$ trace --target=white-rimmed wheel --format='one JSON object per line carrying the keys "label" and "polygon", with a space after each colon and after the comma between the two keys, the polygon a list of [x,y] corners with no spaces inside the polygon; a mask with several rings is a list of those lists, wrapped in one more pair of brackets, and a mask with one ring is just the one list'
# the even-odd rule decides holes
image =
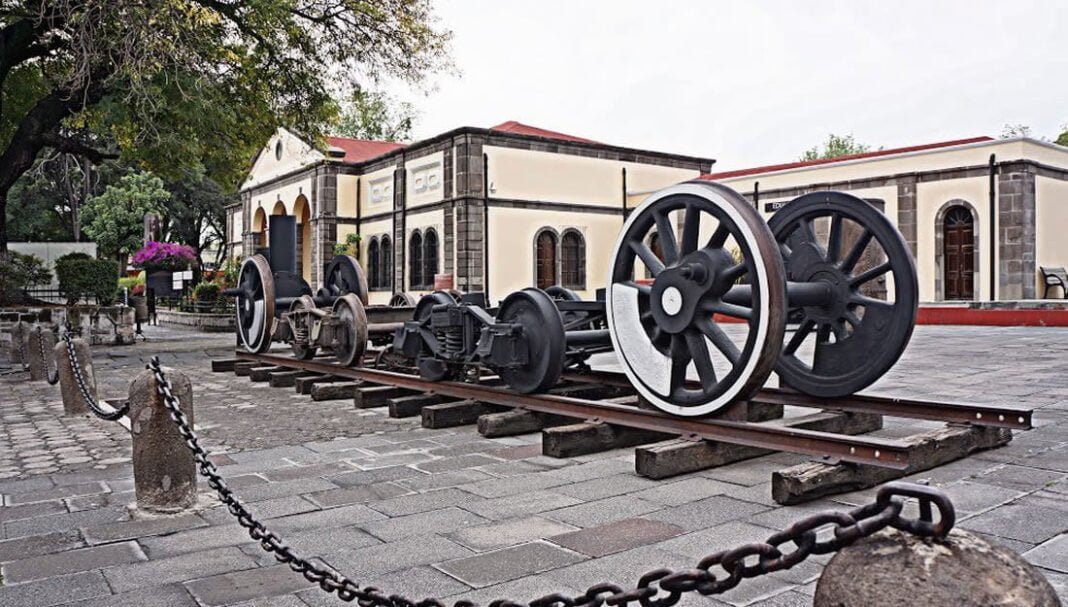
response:
{"label": "white-rimmed wheel", "polygon": [[338,298],[333,305],[332,312],[337,324],[334,329],[333,351],[340,364],[344,366],[359,366],[366,351],[368,338],[367,319],[365,308],[358,296],[352,293],[348,293]]}
{"label": "white-rimmed wheel", "polygon": [[[610,337],[623,369],[642,396],[662,411],[685,416],[710,415],[759,389],[772,371],[782,343],[786,308],[784,272],[776,241],[762,218],[746,199],[728,187],[709,182],[687,182],[657,192],[635,209],[625,224],[615,248],[606,299]],[[723,297],[732,289],[746,293],[746,304],[727,303]]]}
{"label": "white-rimmed wheel", "polygon": [[266,259],[260,255],[253,255],[244,261],[240,269],[237,288],[239,292],[235,303],[237,331],[245,349],[254,353],[261,353],[270,349],[275,310],[275,292],[272,271]]}

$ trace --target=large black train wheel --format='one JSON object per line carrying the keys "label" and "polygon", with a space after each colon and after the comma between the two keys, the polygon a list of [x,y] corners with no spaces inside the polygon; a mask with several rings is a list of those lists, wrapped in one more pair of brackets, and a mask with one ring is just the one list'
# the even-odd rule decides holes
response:
{"label": "large black train wheel", "polygon": [[249,352],[260,353],[267,351],[270,347],[275,313],[275,291],[272,271],[266,258],[257,254],[249,257],[242,264],[239,274],[237,287],[240,291],[235,302],[236,326],[239,337],[244,348]]}
{"label": "large black train wheel", "polygon": [[816,192],[794,199],[778,210],[768,223],[780,245],[788,280],[801,282],[822,281],[829,284],[834,298],[828,305],[793,307],[789,317],[799,322],[787,336],[775,370],[786,385],[810,395],[827,398],[850,395],[871,385],[896,363],[910,340],[917,314],[918,288],[915,266],[906,242],[890,220],[864,200],[844,192]]}
{"label": "large black train wheel", "polygon": [[563,319],[552,298],[544,291],[534,288],[528,288],[507,295],[498,310],[497,323],[516,323],[522,327],[522,335],[527,347],[527,364],[512,366],[503,366],[496,369],[509,388],[521,393],[532,393],[545,391],[555,385],[560,379],[565,361],[566,347]]}
{"label": "large black train wheel", "polygon": [[[616,244],[606,298],[608,324],[612,343],[623,369],[641,395],[654,406],[669,413],[685,416],[711,415],[739,399],[746,398],[760,388],[772,371],[781,346],[785,324],[786,298],[782,260],[767,224],[744,197],[725,186],[701,180],[672,186],[652,195],[631,213]],[[746,306],[723,300],[733,286],[747,283],[751,295]]]}

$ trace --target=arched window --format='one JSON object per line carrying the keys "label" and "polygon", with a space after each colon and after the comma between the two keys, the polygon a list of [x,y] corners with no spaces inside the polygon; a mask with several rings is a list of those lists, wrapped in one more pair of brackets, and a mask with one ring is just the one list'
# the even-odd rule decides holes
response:
{"label": "arched window", "polygon": [[369,277],[368,275],[369,288],[373,289],[377,289],[381,287],[380,259],[379,244],[377,237],[373,237],[370,241],[368,248],[368,259],[367,263]]}
{"label": "arched window", "polygon": [[541,289],[546,289],[556,284],[557,256],[557,235],[551,228],[543,228],[537,235],[535,239],[535,270],[536,286]]}
{"label": "arched window", "polygon": [[390,236],[382,236],[380,243],[380,274],[381,278],[379,287],[383,289],[388,289],[392,287],[393,281],[393,255]]}
{"label": "arched window", "polygon": [[439,272],[438,261],[438,238],[435,230],[429,227],[424,234],[424,279],[427,284],[428,288],[433,287],[434,277]]}
{"label": "arched window", "polygon": [[575,289],[585,290],[586,276],[585,268],[586,262],[584,237],[576,230],[572,229],[564,232],[561,241],[561,278],[562,286]]}
{"label": "arched window", "polygon": [[425,279],[423,271],[423,240],[420,232],[417,230],[411,233],[409,244],[409,259],[410,287],[413,289],[421,289],[425,287]]}
{"label": "arched window", "polygon": [[[648,244],[649,248],[656,257],[662,261],[663,261],[663,252],[657,232],[653,232],[649,237]],[[647,266],[644,271],[645,273],[645,278],[654,278],[651,270]]]}

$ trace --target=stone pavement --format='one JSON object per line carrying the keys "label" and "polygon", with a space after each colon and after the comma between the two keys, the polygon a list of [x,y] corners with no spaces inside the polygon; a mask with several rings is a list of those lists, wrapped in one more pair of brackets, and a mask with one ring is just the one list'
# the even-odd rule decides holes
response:
{"label": "stone pavement", "polygon": [[[93,348],[103,397],[124,397],[129,382],[153,353],[193,377],[198,431],[231,485],[257,515],[294,547],[367,584],[414,598],[527,600],[551,592],[576,593],[603,579],[630,586],[640,573],[658,567],[689,568],[706,553],[763,538],[816,510],[869,502],[875,490],[846,494],[800,506],[782,507],[770,501],[770,472],[805,460],[783,453],[657,482],[635,476],[632,448],[561,460],[540,455],[540,434],[488,441],[471,428],[422,430],[417,419],[393,420],[379,410],[355,410],[349,401],[316,402],[283,389],[207,371],[209,356],[232,352],[232,337],[189,334],[149,327],[150,342],[122,348]],[[132,605],[145,606],[297,606],[342,604],[261,552],[202,484],[197,510],[168,518],[134,512],[128,438],[120,426],[93,418],[63,418],[57,388],[16,373],[0,375],[0,606],[13,607]],[[1068,440],[1068,329],[919,327],[904,360],[870,391],[894,395],[1027,405],[1036,408],[1036,430],[1020,434],[1009,446],[917,475],[947,490],[958,509],[958,524],[1024,553],[1068,599]],[[786,571],[748,581],[716,599],[686,597],[681,604],[808,606],[825,556]],[[898,421],[877,434],[899,436],[932,427],[927,423]]]}

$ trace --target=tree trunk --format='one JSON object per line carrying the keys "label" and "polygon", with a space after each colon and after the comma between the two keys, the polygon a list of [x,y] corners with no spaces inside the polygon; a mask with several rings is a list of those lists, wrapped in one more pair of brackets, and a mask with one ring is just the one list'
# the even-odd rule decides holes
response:
{"label": "tree trunk", "polygon": [[6,204],[8,188],[0,188],[0,258],[5,258],[7,255],[8,245],[6,214]]}

